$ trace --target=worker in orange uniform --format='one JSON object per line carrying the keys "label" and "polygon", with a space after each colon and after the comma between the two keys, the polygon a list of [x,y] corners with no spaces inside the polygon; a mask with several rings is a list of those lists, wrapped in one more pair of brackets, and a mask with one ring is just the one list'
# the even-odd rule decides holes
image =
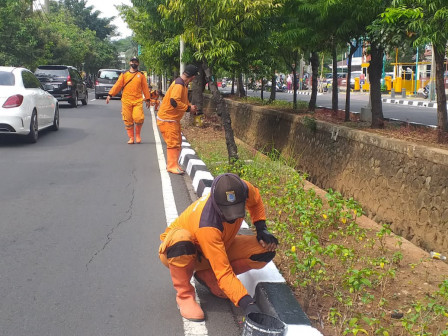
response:
{"label": "worker in orange uniform", "polygon": [[[279,241],[267,230],[264,206],[258,189],[247,181],[241,179],[235,174],[226,173],[218,176],[213,181],[210,194],[202,197],[189,206],[165,231],[160,237],[162,242],[159,248],[159,256],[163,264],[169,268],[173,284],[177,292],[176,300],[182,316],[190,321],[204,321],[204,313],[199,305],[195,300],[195,291],[190,282],[193,273],[197,281],[208,288],[212,294],[221,298],[228,298],[237,306],[243,308],[246,314],[261,311],[236,275],[243,273],[251,269],[260,269],[273,259]],[[246,206],[256,229],[257,235],[237,235],[245,216]]]}
{"label": "worker in orange uniform", "polygon": [[164,96],[161,90],[152,90],[152,86],[149,86],[150,92],[150,110],[153,112],[158,111],[160,103],[160,102],[159,98],[163,98]]}
{"label": "worker in orange uniform", "polygon": [[197,109],[196,105],[190,105],[188,98],[188,85],[194,79],[198,72],[198,68],[193,65],[187,65],[182,75],[175,80],[170,86],[163,99],[157,117],[157,125],[167,145],[167,171],[174,174],[183,174],[184,172],[178,164],[179,155],[180,155],[182,139],[180,122],[185,112],[196,113]]}
{"label": "worker in orange uniform", "polygon": [[109,103],[110,99],[122,90],[122,116],[129,139],[128,144],[134,144],[134,123],[135,125],[135,143],[141,143],[141,131],[144,120],[143,103],[143,94],[146,101],[146,107],[150,108],[150,94],[145,75],[138,70],[139,63],[139,59],[135,56],[130,59],[130,69],[120,75],[117,81],[108,94],[106,101],[107,105]]}

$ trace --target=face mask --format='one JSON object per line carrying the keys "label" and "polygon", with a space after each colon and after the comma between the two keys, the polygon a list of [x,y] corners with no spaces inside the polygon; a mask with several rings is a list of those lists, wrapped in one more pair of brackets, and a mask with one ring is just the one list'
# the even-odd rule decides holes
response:
{"label": "face mask", "polygon": [[131,66],[133,69],[137,69],[138,68],[138,64],[131,64]]}

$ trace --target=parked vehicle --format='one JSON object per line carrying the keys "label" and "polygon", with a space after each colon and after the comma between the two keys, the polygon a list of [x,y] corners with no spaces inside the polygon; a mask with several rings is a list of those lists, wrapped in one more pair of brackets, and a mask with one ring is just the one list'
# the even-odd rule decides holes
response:
{"label": "parked vehicle", "polygon": [[364,72],[360,71],[352,71],[351,73],[350,84],[350,88],[354,90],[355,78],[359,78],[362,74]]}
{"label": "parked vehicle", "polygon": [[253,81],[249,82],[247,86],[248,88],[249,89],[255,91],[260,89],[260,88],[257,82],[256,81]]}
{"label": "parked vehicle", "polygon": [[426,100],[429,96],[430,90],[429,84],[427,84],[423,89],[423,96]]}
{"label": "parked vehicle", "polygon": [[[116,82],[123,70],[115,69],[100,69],[97,74],[97,77],[95,83],[95,98],[98,99],[107,96],[110,90]],[[122,93],[121,91],[114,97],[121,97]]]}
{"label": "parked vehicle", "polygon": [[[39,130],[49,127],[56,132],[59,128],[59,109],[57,99],[47,92],[37,78],[32,72],[25,68],[7,67],[0,66],[0,134],[19,135],[24,136],[28,142],[33,143],[37,142]],[[54,88],[47,84],[45,88],[50,89]]]}
{"label": "parked vehicle", "polygon": [[87,105],[88,97],[87,85],[83,80],[77,69],[71,66],[59,65],[45,65],[37,67],[35,74],[42,84],[48,84],[53,87],[47,91],[50,93],[59,101],[66,101],[74,107],[77,107],[80,99],[83,105]]}
{"label": "parked vehicle", "polygon": [[338,73],[338,77],[337,79],[338,83],[338,87],[341,88],[345,88],[347,83],[347,73]]}
{"label": "parked vehicle", "polygon": [[[286,85],[281,83],[277,81],[276,84],[276,92],[287,92],[287,87]],[[272,85],[272,81],[267,81],[266,85],[265,86],[265,91],[266,91],[270,92],[271,90]],[[261,89],[261,85],[258,87],[257,85],[256,88],[253,90]]]}

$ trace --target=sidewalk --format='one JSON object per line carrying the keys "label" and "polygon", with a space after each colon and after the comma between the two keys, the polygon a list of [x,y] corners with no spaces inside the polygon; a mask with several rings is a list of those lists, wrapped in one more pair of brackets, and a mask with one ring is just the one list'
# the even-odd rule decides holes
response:
{"label": "sidewalk", "polygon": [[[318,330],[312,327],[308,318],[298,303],[293,293],[278,270],[273,262],[271,262],[261,270],[251,270],[238,276],[248,291],[250,295],[254,297],[262,312],[276,317],[283,321],[287,326],[287,331],[285,336],[323,336]],[[179,163],[185,167],[187,173],[191,178],[193,187],[198,197],[201,197],[210,193],[210,188],[214,177],[209,171],[206,165],[197,155],[183,136],[182,146]],[[244,222],[240,231],[245,231],[249,230],[248,224]]]}

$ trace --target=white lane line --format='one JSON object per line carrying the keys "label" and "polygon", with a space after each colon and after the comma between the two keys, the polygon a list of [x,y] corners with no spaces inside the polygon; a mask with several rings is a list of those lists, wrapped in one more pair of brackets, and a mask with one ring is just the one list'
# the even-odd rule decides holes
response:
{"label": "white lane line", "polygon": [[[170,179],[169,174],[166,170],[166,165],[160,137],[158,131],[155,117],[155,113],[151,112],[151,117],[152,121],[157,153],[162,186],[164,204],[167,226],[176,219],[178,215]],[[184,332],[185,336],[208,336],[208,331],[204,322],[193,322],[183,318]],[[196,293],[196,300],[200,305],[200,301]],[[192,277],[191,283],[195,287],[194,281]]]}

